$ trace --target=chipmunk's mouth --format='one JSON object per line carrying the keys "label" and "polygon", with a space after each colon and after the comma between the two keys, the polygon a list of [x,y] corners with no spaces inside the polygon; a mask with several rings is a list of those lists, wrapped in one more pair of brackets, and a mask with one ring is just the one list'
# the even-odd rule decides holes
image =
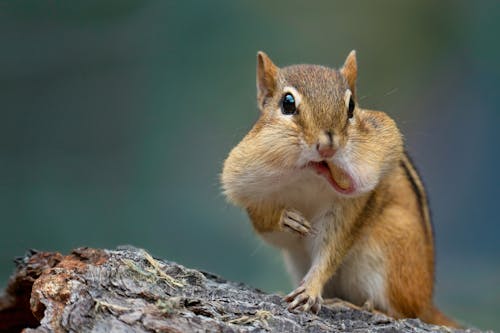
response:
{"label": "chipmunk's mouth", "polygon": [[330,184],[337,191],[343,194],[352,194],[355,190],[354,186],[354,182],[351,176],[346,172],[333,163],[328,161],[322,161],[320,162],[309,162],[308,166],[315,170],[317,174],[323,176]]}

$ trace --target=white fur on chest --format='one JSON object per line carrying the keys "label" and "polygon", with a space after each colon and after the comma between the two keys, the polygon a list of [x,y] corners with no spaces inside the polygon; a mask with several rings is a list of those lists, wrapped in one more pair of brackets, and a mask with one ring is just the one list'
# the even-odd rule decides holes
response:
{"label": "white fur on chest", "polygon": [[339,198],[329,184],[321,177],[317,175],[312,171],[307,169],[301,171],[287,182],[283,184],[271,195],[269,199],[284,207],[297,210],[311,223],[317,222],[325,212],[329,210],[334,206],[337,199]]}
{"label": "white fur on chest", "polygon": [[[265,199],[266,203],[271,203],[275,206],[298,211],[312,226],[312,234],[322,229],[321,225],[324,223],[330,223],[334,221],[326,221],[325,214],[335,206],[336,197],[323,179],[308,171],[304,171],[282,184],[273,192],[267,195]],[[302,237],[286,230],[280,232],[272,232],[262,235],[267,242],[279,248],[292,251],[303,251],[310,255],[314,241],[314,235]]]}
{"label": "white fur on chest", "polygon": [[278,206],[285,207],[299,211],[308,221],[312,226],[311,234],[303,237],[288,231],[273,232],[262,234],[261,235],[266,242],[282,250],[287,269],[293,280],[296,284],[302,279],[309,269],[315,254],[315,238],[323,228],[323,223],[334,223],[334,220],[327,213],[335,207],[337,196],[335,196],[326,181],[311,172],[305,172],[281,187],[274,194],[269,196],[269,200],[271,200]]}

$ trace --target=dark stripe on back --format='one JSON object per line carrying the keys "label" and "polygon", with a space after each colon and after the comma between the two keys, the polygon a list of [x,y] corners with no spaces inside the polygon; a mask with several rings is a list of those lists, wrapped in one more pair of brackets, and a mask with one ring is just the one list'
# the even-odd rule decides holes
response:
{"label": "dark stripe on back", "polygon": [[[411,159],[405,150],[404,154],[409,165],[408,166],[406,162],[403,158],[400,163],[405,173],[406,178],[407,178],[411,185],[412,189],[416,196],[420,214],[421,216],[421,223],[427,236],[431,238],[432,242],[434,241],[434,232],[430,215],[430,209],[428,204],[427,197],[424,191],[423,184],[417,170],[414,166]],[[412,171],[419,178],[415,179]],[[410,172],[410,168],[412,169]]]}

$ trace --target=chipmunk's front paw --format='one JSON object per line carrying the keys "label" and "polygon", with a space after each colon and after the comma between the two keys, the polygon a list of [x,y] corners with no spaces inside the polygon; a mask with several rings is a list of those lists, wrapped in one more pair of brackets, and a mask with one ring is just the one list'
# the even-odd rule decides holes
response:
{"label": "chipmunk's front paw", "polygon": [[297,211],[293,210],[284,209],[281,215],[280,224],[282,228],[291,232],[299,234],[300,236],[304,236],[310,233],[311,227],[310,223]]}
{"label": "chipmunk's front paw", "polygon": [[323,300],[320,293],[312,291],[303,284],[296,289],[285,297],[285,301],[289,302],[288,310],[291,311],[296,310],[305,312],[310,311],[316,314],[320,311]]}

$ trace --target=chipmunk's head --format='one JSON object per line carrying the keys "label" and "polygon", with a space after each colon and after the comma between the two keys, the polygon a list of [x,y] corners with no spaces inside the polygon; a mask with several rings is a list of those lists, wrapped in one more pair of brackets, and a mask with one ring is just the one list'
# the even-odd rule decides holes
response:
{"label": "chipmunk's head", "polygon": [[383,113],[363,110],[358,106],[356,90],[357,67],[356,54],[353,50],[348,56],[343,66],[338,70],[316,65],[295,65],[279,69],[264,52],[259,52],[257,58],[257,98],[261,116],[251,135],[263,137],[278,168],[296,168],[312,170],[324,178],[339,193],[346,195],[353,195],[366,192],[374,188],[385,171],[389,169],[400,156],[402,149],[402,141],[401,136],[393,121]]}

